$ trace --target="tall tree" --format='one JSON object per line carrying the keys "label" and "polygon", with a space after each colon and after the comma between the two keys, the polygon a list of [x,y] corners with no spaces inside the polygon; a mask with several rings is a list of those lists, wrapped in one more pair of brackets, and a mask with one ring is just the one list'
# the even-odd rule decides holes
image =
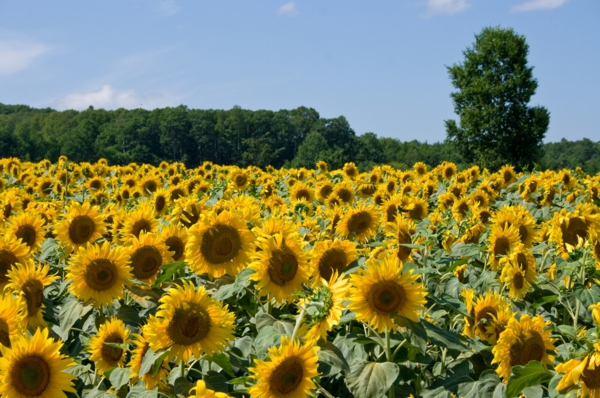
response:
{"label": "tall tree", "polygon": [[498,27],[486,27],[475,38],[475,43],[463,52],[465,58],[464,62],[447,67],[453,86],[459,90],[452,93],[455,111],[460,119],[460,126],[453,120],[445,120],[447,138],[455,144],[465,160],[494,170],[509,162],[520,169],[539,161],[542,154],[542,142],[549,125],[549,111],[541,106],[529,107],[528,103],[538,87],[537,80],[533,78],[533,67],[527,65],[527,57],[529,48],[524,36],[516,34],[512,29],[505,29]]}

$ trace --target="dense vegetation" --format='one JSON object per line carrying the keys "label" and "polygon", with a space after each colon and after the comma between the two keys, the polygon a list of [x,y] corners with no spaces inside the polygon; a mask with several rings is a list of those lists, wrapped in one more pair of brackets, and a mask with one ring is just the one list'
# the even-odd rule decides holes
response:
{"label": "dense vegetation", "polygon": [[[71,110],[59,112],[48,108],[37,109],[22,105],[0,105],[0,157],[17,157],[24,160],[39,161],[45,158],[55,162],[62,153],[74,161],[95,161],[104,157],[112,164],[127,164],[131,162],[157,164],[162,160],[185,162],[188,167],[194,167],[205,161],[233,165],[313,167],[318,159],[326,160],[331,167],[338,168],[348,161],[354,161],[362,169],[367,169],[376,164],[390,164],[399,168],[407,168],[420,161],[434,167],[446,159],[464,167],[467,163],[450,143],[422,143],[415,140],[404,142],[395,139],[378,137],[373,132],[357,136],[344,116],[331,119],[322,118],[315,109],[303,107],[291,110],[269,111],[265,110],[251,111],[236,107],[230,110],[207,110],[189,109],[184,106],[147,111],[142,109],[109,111],[90,108],[81,112]],[[544,144],[541,167],[555,170],[580,166],[588,173],[600,172],[600,143],[585,139],[573,142],[565,141]]]}

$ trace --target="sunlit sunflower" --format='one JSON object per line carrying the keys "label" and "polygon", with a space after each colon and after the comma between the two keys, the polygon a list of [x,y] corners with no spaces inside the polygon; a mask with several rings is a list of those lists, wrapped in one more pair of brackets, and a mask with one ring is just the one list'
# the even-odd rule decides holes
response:
{"label": "sunlit sunflower", "polygon": [[342,182],[335,185],[332,195],[334,195],[339,198],[343,202],[349,204],[353,203],[355,198],[355,194],[354,190],[350,184],[346,182]]}
{"label": "sunlit sunflower", "polygon": [[111,248],[110,242],[105,241],[101,244],[90,244],[81,248],[69,259],[69,264],[66,268],[67,274],[65,278],[66,282],[73,281],[69,286],[69,291],[76,297],[85,302],[92,301],[93,305],[98,307],[112,303],[116,299],[121,299],[124,286],[129,285],[132,277],[131,268],[128,264],[127,257],[122,247]]}
{"label": "sunlit sunflower", "polygon": [[450,209],[451,209],[454,203],[457,198],[450,192],[446,192],[441,194],[437,197],[438,204],[438,208],[445,211],[445,210]]}
{"label": "sunlit sunflower", "polygon": [[413,249],[409,247],[403,246],[403,244],[412,244],[412,237],[416,231],[416,225],[412,220],[406,219],[402,216],[398,216],[395,221],[386,224],[387,234],[390,244],[397,246],[395,253],[399,260],[404,263],[411,259]]}
{"label": "sunlit sunflower", "polygon": [[290,235],[298,231],[298,226],[291,219],[280,216],[269,216],[264,218],[263,217],[261,224],[254,227],[252,231],[256,237],[265,236],[272,236],[276,234],[281,234],[285,238]]}
{"label": "sunlit sunflower", "polygon": [[248,390],[251,396],[257,398],[305,398],[309,396],[313,396],[316,386],[312,379],[318,376],[318,347],[313,345],[302,345],[297,341],[292,341],[286,336],[281,338],[281,346],[269,348],[269,361],[255,360],[255,366],[249,369],[252,378],[256,379],[257,383]]}
{"label": "sunlit sunflower", "polygon": [[375,234],[379,225],[379,217],[376,212],[372,207],[362,204],[355,208],[349,209],[345,216],[340,221],[337,231],[338,234],[346,238],[352,237],[357,241],[367,241],[375,236]]}
{"label": "sunlit sunflower", "polygon": [[28,246],[30,252],[34,253],[40,249],[41,245],[45,238],[44,225],[44,221],[42,217],[32,212],[23,212],[10,217],[6,228],[5,235],[10,235],[15,237]]}
{"label": "sunlit sunflower", "polygon": [[500,266],[500,256],[505,256],[522,247],[518,231],[514,226],[507,226],[503,227],[495,224],[490,230],[488,238],[488,247],[487,251],[490,253],[489,260],[492,270],[498,270]]}
{"label": "sunlit sunflower", "polygon": [[8,271],[9,282],[4,290],[18,295],[19,299],[25,302],[27,310],[27,321],[30,327],[34,329],[39,326],[46,326],[46,322],[43,319],[43,297],[44,288],[52,283],[58,277],[47,274],[51,267],[47,264],[36,267],[33,260],[29,260],[22,264],[18,263]]}
{"label": "sunlit sunflower", "polygon": [[90,205],[87,201],[82,204],[74,202],[66,208],[67,212],[62,220],[55,224],[54,229],[58,240],[70,250],[76,250],[79,246],[84,245],[89,242],[93,242],[100,238],[106,231],[106,227],[98,208]]}
{"label": "sunlit sunflower", "polygon": [[[16,300],[11,294],[8,294],[0,296],[0,346],[11,348],[11,341],[15,339],[16,336],[25,333],[27,324],[26,317],[27,310],[25,307],[25,302],[22,300]],[[0,351],[0,358],[2,355]]]}
{"label": "sunlit sunflower", "polygon": [[149,197],[155,192],[156,192],[161,184],[159,179],[155,176],[150,175],[146,173],[141,179],[138,184],[138,186],[143,195]]}
{"label": "sunlit sunflower", "polygon": [[394,330],[396,325],[404,318],[417,322],[419,316],[418,312],[424,309],[425,299],[427,290],[422,283],[418,281],[419,275],[412,275],[412,271],[402,273],[402,265],[396,256],[388,256],[383,260],[371,259],[366,262],[367,269],[358,271],[350,276],[351,288],[349,294],[349,301],[348,308],[356,313],[356,319],[362,322],[366,322],[379,332]]}
{"label": "sunlit sunflower", "polygon": [[421,220],[427,217],[428,211],[428,205],[427,201],[421,198],[417,197],[411,197],[403,207],[406,211],[409,218],[416,220]]}
{"label": "sunlit sunflower", "polygon": [[328,282],[336,271],[340,275],[352,262],[356,260],[357,256],[356,244],[351,241],[344,241],[335,239],[334,241],[326,240],[315,242],[312,252],[312,264],[311,262],[313,284],[320,285],[323,278]]}
{"label": "sunlit sunflower", "polygon": [[119,319],[115,317],[111,317],[99,327],[98,333],[91,337],[89,344],[90,360],[96,363],[96,369],[100,374],[114,367],[123,367],[126,356],[125,352],[122,348],[111,346],[104,343],[129,344],[129,330],[125,328],[125,324]]}
{"label": "sunlit sunflower", "polygon": [[217,392],[207,388],[205,382],[202,380],[197,380],[196,384],[192,387],[190,391],[190,395],[188,395],[188,398],[229,398],[230,395],[221,392]]}
{"label": "sunlit sunflower", "polygon": [[416,175],[422,176],[426,175],[428,171],[427,165],[425,163],[421,162],[416,162],[413,166],[414,171],[418,174]]}
{"label": "sunlit sunflower", "polygon": [[237,190],[243,190],[247,188],[249,184],[250,180],[247,174],[244,170],[240,169],[238,169],[232,173],[230,179],[234,188]]}
{"label": "sunlit sunflower", "polygon": [[[222,200],[213,206],[213,211],[219,213],[222,211],[229,211],[236,215],[243,221],[256,225],[260,223],[262,214],[260,202],[255,198],[249,195],[237,195],[227,200]],[[300,198],[299,202],[304,203],[309,203]]]}
{"label": "sunlit sunflower", "polygon": [[145,283],[153,284],[162,266],[172,262],[172,253],[168,251],[167,247],[161,236],[156,234],[141,232],[139,238],[133,237],[131,245],[127,247],[126,252],[129,258],[129,262],[133,277]]}
{"label": "sunlit sunflower", "polygon": [[166,387],[166,381],[170,368],[168,363],[164,358],[155,376],[152,369],[151,369],[140,377],[140,373],[144,357],[150,348],[147,338],[143,335],[133,334],[135,347],[132,353],[128,366],[131,370],[130,376],[134,384],[141,379],[144,381],[146,389],[151,390],[159,386],[159,389]]}
{"label": "sunlit sunflower", "polygon": [[524,249],[515,251],[508,257],[501,259],[502,269],[500,280],[504,282],[509,289],[509,296],[516,300],[520,300],[530,289],[532,283],[535,283],[537,276],[536,261],[533,255],[529,249]]}
{"label": "sunlit sunflower", "polygon": [[234,340],[235,315],[228,311],[228,307],[210,297],[203,286],[196,288],[189,282],[183,282],[183,286],[177,286],[168,290],[166,294],[161,297],[159,306],[155,317],[150,317],[148,324],[145,329],[150,347],[154,350],[169,349],[169,359],[177,358],[187,363],[192,356],[196,359],[200,359],[202,355],[222,352],[229,341]]}
{"label": "sunlit sunflower", "polygon": [[479,223],[466,230],[463,236],[459,240],[459,242],[473,244],[478,244],[482,234],[486,231],[486,227],[483,223]]}
{"label": "sunlit sunflower", "polygon": [[191,227],[199,222],[202,214],[205,212],[206,208],[203,201],[199,201],[195,198],[191,197],[189,198],[183,198],[177,201],[172,212],[172,216],[176,223],[180,223],[187,228],[191,228]]}
{"label": "sunlit sunflower", "polygon": [[506,382],[510,377],[512,366],[525,366],[531,361],[538,361],[544,364],[550,364],[555,358],[550,354],[556,351],[554,344],[555,339],[550,338],[551,330],[544,330],[545,326],[549,325],[550,321],[545,321],[541,315],[532,318],[529,314],[523,314],[519,321],[515,318],[511,318],[505,330],[500,336],[496,344],[492,350],[494,357],[492,364],[497,363],[498,365],[497,372]]}
{"label": "sunlit sunflower", "polygon": [[581,388],[584,397],[598,398],[600,395],[600,344],[594,344],[594,351],[586,356],[581,360],[575,359],[571,359],[564,363],[559,364],[555,368],[558,373],[565,373],[561,380],[557,386],[557,390],[560,392],[572,386],[577,385]]}
{"label": "sunlit sunflower", "polygon": [[152,195],[152,201],[155,213],[160,216],[164,214],[168,210],[170,201],[169,194],[165,189],[159,187]]}
{"label": "sunlit sunflower", "polygon": [[495,320],[503,318],[500,314],[510,309],[509,303],[497,292],[488,291],[483,295],[476,298],[472,295],[467,299],[467,308],[472,318],[466,318],[466,324],[463,333],[468,336],[474,338],[478,336],[482,339],[489,342],[495,340],[498,336]]}
{"label": "sunlit sunflower", "polygon": [[506,187],[517,180],[517,175],[512,165],[504,165],[498,172],[502,179],[503,185],[503,187]]}
{"label": "sunlit sunflower", "polygon": [[317,197],[320,201],[324,201],[326,199],[330,196],[334,189],[334,184],[332,183],[328,180],[320,181],[317,185],[316,191]]}
{"label": "sunlit sunflower", "polygon": [[123,238],[126,242],[130,242],[135,237],[139,237],[140,233],[143,232],[149,233],[156,232],[158,228],[158,222],[154,215],[154,209],[149,201],[144,201],[138,205],[135,209],[131,210],[127,215],[122,230]]}
{"label": "sunlit sunflower", "polygon": [[303,200],[309,203],[313,201],[315,196],[313,188],[310,187],[303,183],[300,182],[295,184],[292,188],[289,196],[292,201],[298,201]]}
{"label": "sunlit sunflower", "polygon": [[450,162],[444,162],[438,167],[440,167],[440,171],[443,179],[448,180],[449,180],[456,174],[457,168],[455,164]]}
{"label": "sunlit sunflower", "polygon": [[466,218],[467,214],[469,211],[469,201],[467,197],[462,197],[455,200],[452,205],[452,213],[454,220],[461,221]]}
{"label": "sunlit sunflower", "polygon": [[565,208],[555,214],[549,222],[551,226],[549,240],[557,245],[559,254],[566,258],[571,251],[578,247],[580,247],[587,243],[591,236],[591,232],[600,229],[600,222],[598,214],[593,214],[592,207],[585,206],[578,206],[574,212],[568,212]]}
{"label": "sunlit sunflower", "polygon": [[257,240],[257,245],[259,249],[255,254],[255,260],[248,266],[256,271],[250,278],[257,281],[257,287],[261,294],[273,297],[278,301],[291,302],[296,298],[291,294],[301,289],[303,283],[308,282],[309,272],[309,258],[307,253],[303,251],[304,242],[299,234],[295,233],[285,237],[279,234],[270,237],[264,236]]}
{"label": "sunlit sunflower", "polygon": [[373,196],[376,191],[376,186],[372,184],[361,184],[358,188],[358,192],[360,197],[363,198],[368,198],[372,196]]}
{"label": "sunlit sunflower", "polygon": [[492,222],[502,227],[509,226],[513,226],[518,229],[520,239],[525,247],[530,248],[535,240],[537,235],[536,224],[535,218],[531,214],[524,206],[504,206],[496,212],[492,218]]}
{"label": "sunlit sunflower", "polygon": [[398,213],[398,209],[404,205],[404,199],[399,195],[393,195],[387,199],[382,203],[381,208],[383,215],[383,220],[386,222],[392,222],[395,220]]}
{"label": "sunlit sunflower", "polygon": [[345,163],[343,169],[344,174],[351,179],[355,178],[359,173],[359,171],[355,164],[352,162],[348,162],[350,163]]}
{"label": "sunlit sunflower", "polygon": [[43,398],[66,398],[65,392],[77,393],[72,386],[72,382],[76,377],[65,371],[76,363],[66,355],[61,354],[63,343],[48,337],[49,329],[37,329],[32,336],[25,333],[14,337],[12,341],[12,349],[4,351],[4,355],[0,360],[0,395],[7,398],[11,397],[22,398],[36,397]]}
{"label": "sunlit sunflower", "polygon": [[186,248],[186,259],[191,269],[199,274],[207,273],[213,277],[217,277],[227,274],[234,277],[249,261],[249,254],[253,249],[254,236],[248,229],[245,222],[235,215],[228,211],[223,211],[217,215],[214,211],[202,216],[201,221],[189,229],[189,238]]}
{"label": "sunlit sunflower", "polygon": [[346,299],[348,292],[348,281],[343,274],[334,271],[328,281],[324,279],[320,279],[320,283],[312,297],[301,304],[309,306],[312,301],[318,304],[318,310],[314,311],[308,311],[306,318],[308,321],[308,330],[303,335],[303,340],[305,344],[314,344],[321,338],[326,338],[327,332],[333,329],[340,321],[344,307],[342,302]]}
{"label": "sunlit sunflower", "polygon": [[8,272],[15,264],[19,263],[23,264],[29,259],[30,255],[29,249],[26,244],[12,236],[8,235],[0,237],[0,293],[9,281]]}
{"label": "sunlit sunflower", "polygon": [[188,235],[186,230],[181,226],[169,225],[171,226],[164,227],[160,234],[160,235],[164,242],[167,247],[167,250],[172,253],[172,259],[174,262],[181,261],[185,260],[185,250],[188,239]]}

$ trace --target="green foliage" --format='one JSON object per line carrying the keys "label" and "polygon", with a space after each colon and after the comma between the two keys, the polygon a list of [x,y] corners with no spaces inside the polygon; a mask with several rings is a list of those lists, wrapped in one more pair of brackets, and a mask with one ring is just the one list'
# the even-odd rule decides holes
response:
{"label": "green foliage", "polygon": [[548,128],[550,118],[547,109],[539,106],[531,107],[527,105],[537,89],[537,80],[533,78],[533,68],[527,65],[528,46],[524,37],[509,29],[486,27],[475,38],[475,43],[463,52],[465,59],[463,63],[451,65],[448,70],[453,86],[459,90],[451,94],[455,110],[460,119],[460,127],[454,119],[445,121],[448,139],[453,142],[466,161],[476,163],[483,167],[495,169],[509,163],[520,169],[531,166],[541,158],[542,141]]}

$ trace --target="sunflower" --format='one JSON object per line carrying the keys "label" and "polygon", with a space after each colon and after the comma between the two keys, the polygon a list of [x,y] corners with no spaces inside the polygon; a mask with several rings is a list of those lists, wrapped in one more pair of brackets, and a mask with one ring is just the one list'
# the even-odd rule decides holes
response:
{"label": "sunflower", "polygon": [[196,288],[189,282],[184,281],[182,286],[177,286],[168,290],[166,294],[161,297],[159,306],[155,317],[151,316],[145,329],[150,347],[153,351],[169,348],[169,359],[177,358],[187,363],[192,356],[196,359],[200,359],[202,355],[222,352],[228,341],[234,340],[235,315],[228,311],[228,307],[210,297],[203,286]]}
{"label": "sunflower", "polygon": [[188,398],[229,398],[230,396],[224,393],[211,390],[207,388],[205,382],[202,380],[197,380],[195,386],[190,390],[190,394],[194,395],[188,395]]}
{"label": "sunflower", "polygon": [[467,308],[472,318],[465,318],[466,324],[463,333],[468,336],[474,338],[478,335],[481,339],[489,342],[495,340],[499,335],[497,326],[495,321],[503,318],[500,314],[510,310],[510,305],[498,292],[487,292],[486,294],[474,299],[473,293],[466,294],[467,300]]}
{"label": "sunflower", "polygon": [[104,343],[129,344],[129,330],[125,328],[125,324],[119,319],[115,317],[111,317],[99,327],[97,335],[91,337],[89,344],[90,360],[96,363],[96,369],[100,374],[114,367],[123,367],[126,355],[123,349],[106,344]]}
{"label": "sunflower", "polygon": [[314,242],[313,251],[313,257],[311,265],[312,271],[312,280],[314,284],[320,284],[321,278],[330,281],[334,273],[336,272],[341,274],[351,263],[357,259],[356,243],[350,241],[343,241],[335,239],[334,241],[326,240]]}
{"label": "sunflower", "polygon": [[446,192],[441,194],[437,197],[438,204],[438,208],[445,211],[445,210],[450,209],[451,209],[456,199],[455,195],[450,192]]}
{"label": "sunflower", "polygon": [[414,171],[418,174],[416,175],[422,176],[426,175],[428,171],[427,169],[427,165],[425,163],[421,162],[416,162],[413,166]]}
{"label": "sunflower", "polygon": [[537,277],[536,262],[535,258],[529,249],[515,251],[508,257],[501,259],[502,267],[502,273],[500,279],[509,287],[509,296],[516,300],[520,299],[530,290],[532,283],[535,283]]}
{"label": "sunflower", "polygon": [[139,372],[141,371],[142,364],[145,355],[150,348],[147,337],[138,334],[134,334],[134,343],[136,347],[132,352],[131,358],[128,365],[131,370],[130,376],[134,384],[138,382],[141,378],[144,382],[147,390],[152,390],[158,386],[161,390],[166,386],[165,381],[171,368],[164,358],[156,375],[153,374],[152,370],[140,376]]}
{"label": "sunflower", "polygon": [[334,189],[331,195],[335,195],[337,197],[345,203],[349,204],[354,203],[355,193],[350,184],[346,182],[342,182],[335,185]]}
{"label": "sunflower", "polygon": [[308,313],[307,317],[309,321],[309,329],[303,335],[303,340],[305,344],[314,344],[321,338],[326,338],[328,331],[332,330],[335,326],[339,324],[344,306],[342,302],[346,299],[348,287],[348,281],[343,274],[339,275],[337,271],[334,271],[328,281],[324,279],[320,279],[320,284],[310,300],[305,300],[302,304],[310,306],[311,301],[317,303],[319,311]]}
{"label": "sunflower", "polygon": [[305,184],[300,182],[292,187],[290,194],[290,199],[294,202],[303,200],[309,203],[313,202],[315,196],[314,194],[314,190]]}
{"label": "sunflower", "polygon": [[304,242],[299,234],[295,233],[284,238],[280,233],[270,237],[265,236],[258,239],[258,249],[255,255],[255,260],[248,266],[256,272],[249,278],[257,282],[257,288],[262,295],[268,295],[279,301],[292,302],[295,298],[292,294],[301,289],[303,283],[308,281],[309,273],[308,269],[309,263],[308,254],[303,251]]}
{"label": "sunflower", "polygon": [[474,244],[478,244],[481,236],[486,230],[486,226],[481,223],[479,223],[466,230],[463,236],[459,240],[459,242],[466,243]]}
{"label": "sunflower", "polygon": [[171,252],[169,252],[167,247],[161,236],[156,234],[141,232],[139,238],[133,237],[132,245],[126,248],[133,277],[145,283],[152,284],[156,279],[156,277],[163,265],[172,262]]}
{"label": "sunflower", "polygon": [[65,392],[77,393],[72,386],[72,381],[77,378],[65,371],[76,363],[66,355],[60,353],[63,347],[62,342],[54,340],[48,337],[49,329],[39,329],[31,336],[25,333],[14,337],[11,349],[4,352],[4,356],[0,360],[0,394],[4,397],[15,397],[66,398]]}
{"label": "sunflower", "polygon": [[[0,348],[3,346],[6,347],[11,348],[11,341],[16,338],[17,335],[24,333],[27,325],[25,317],[26,313],[26,309],[22,300],[16,300],[9,294],[0,296]],[[2,356],[1,351],[3,350],[0,350],[0,357]]]}
{"label": "sunflower", "polygon": [[313,396],[317,385],[311,380],[319,375],[317,362],[318,358],[318,348],[313,345],[302,345],[296,341],[291,341],[289,337],[283,336],[279,347],[269,348],[269,361],[255,360],[255,367],[248,368],[252,377],[258,382],[247,390],[252,397],[271,398],[304,398],[308,396]]}
{"label": "sunflower", "polygon": [[334,189],[334,184],[332,184],[329,180],[325,180],[323,181],[318,183],[317,186],[316,193],[319,200],[322,201],[326,200],[332,193]]}
{"label": "sunflower", "polygon": [[0,293],[9,281],[8,274],[7,276],[9,270],[18,263],[24,264],[30,257],[29,249],[26,244],[12,236],[8,235],[0,237]]}
{"label": "sunflower", "polygon": [[452,205],[452,210],[453,218],[458,221],[461,221],[466,218],[467,214],[469,211],[469,202],[468,198],[464,197],[460,197],[455,200]]}
{"label": "sunflower", "polygon": [[421,220],[427,217],[428,211],[428,203],[424,199],[417,197],[413,197],[407,201],[407,203],[404,208],[407,212],[408,216],[412,219],[417,220]]}
{"label": "sunflower", "polygon": [[171,225],[166,227],[161,231],[160,235],[166,246],[168,251],[173,253],[172,256],[172,260],[175,262],[180,261],[184,261],[186,257],[185,254],[185,250],[188,239],[188,235],[184,229],[184,228],[180,226]]}
{"label": "sunflower", "polygon": [[161,184],[159,179],[155,176],[150,175],[146,174],[146,175],[142,177],[138,184],[138,186],[144,196],[149,197],[155,192],[156,192]]}
{"label": "sunflower", "polygon": [[319,161],[318,161],[316,165],[319,170],[323,173],[327,173],[328,171],[328,166],[326,162],[321,160]]}
{"label": "sunflower", "polygon": [[387,223],[386,227],[388,231],[387,236],[390,238],[389,243],[397,245],[396,255],[403,264],[411,259],[413,249],[409,247],[403,246],[403,244],[412,244],[412,237],[416,230],[416,225],[413,221],[400,216],[393,222]]}
{"label": "sunflower", "polygon": [[367,241],[375,236],[379,222],[379,218],[376,212],[370,207],[362,204],[355,208],[350,209],[340,222],[336,232],[346,238],[352,237],[357,241]]}
{"label": "sunflower", "polygon": [[510,254],[516,250],[522,248],[522,244],[519,237],[518,230],[513,226],[507,226],[503,227],[495,224],[491,229],[488,238],[488,247],[487,251],[490,253],[489,260],[492,270],[498,270],[500,266],[499,260],[500,260],[499,256],[505,256]]}
{"label": "sunflower", "polygon": [[44,221],[42,217],[35,213],[31,212],[24,212],[19,214],[11,216],[8,221],[9,224],[6,229],[5,234],[14,236],[28,246],[30,252],[35,252],[40,249],[41,245],[45,238],[45,233],[43,229]]}
{"label": "sunflower", "polygon": [[367,323],[380,332],[394,329],[396,324],[405,318],[418,322],[418,312],[425,308],[427,290],[422,283],[417,281],[419,275],[412,275],[412,270],[403,273],[400,261],[394,256],[388,256],[383,260],[371,259],[366,262],[367,270],[361,270],[350,276],[351,285],[348,308],[356,313],[356,319]]}
{"label": "sunflower", "polygon": [[368,198],[372,196],[376,191],[376,186],[372,184],[361,184],[358,188],[358,192],[360,197],[363,198]]}
{"label": "sunflower", "polygon": [[57,277],[47,275],[51,267],[47,264],[36,267],[33,260],[29,260],[22,264],[18,263],[12,269],[8,271],[9,281],[5,288],[5,291],[16,293],[23,304],[26,308],[27,321],[30,327],[34,329],[39,326],[45,326],[46,322],[43,319],[42,311],[44,307],[43,302],[43,297],[44,288],[52,283]]}
{"label": "sunflower", "polygon": [[298,230],[298,226],[290,219],[283,218],[282,216],[269,216],[262,219],[260,226],[255,226],[252,230],[255,236],[259,237],[262,236],[273,236],[277,234],[281,234],[285,238],[294,233]]}
{"label": "sunflower", "polygon": [[58,222],[54,228],[58,240],[71,251],[89,242],[93,242],[100,238],[106,231],[106,227],[102,217],[99,212],[97,207],[91,205],[87,201],[82,204],[74,202],[66,208],[67,212],[64,219]]}
{"label": "sunflower", "polygon": [[399,195],[393,195],[382,203],[381,208],[382,208],[383,218],[385,222],[391,222],[395,221],[398,213],[398,209],[404,205],[404,199]]}
{"label": "sunflower", "polygon": [[583,396],[588,397],[597,398],[600,394],[600,344],[594,344],[594,352],[588,355],[581,360],[571,359],[564,363],[559,364],[555,369],[559,373],[565,373],[561,380],[557,386],[559,392],[578,384],[583,392]]}
{"label": "sunflower", "polygon": [[556,351],[554,344],[555,339],[550,338],[550,330],[544,330],[545,326],[551,324],[540,315],[532,318],[529,314],[523,314],[518,321],[515,317],[511,318],[505,330],[500,336],[496,344],[492,350],[494,357],[491,364],[498,363],[497,373],[506,381],[510,378],[511,370],[512,366],[525,366],[531,361],[538,361],[544,364],[550,364],[554,359],[553,355],[548,354]]}
{"label": "sunflower", "polygon": [[355,178],[359,173],[359,171],[355,164],[353,162],[349,162],[344,164],[343,171],[346,176],[351,179]]}
{"label": "sunflower", "polygon": [[158,227],[158,222],[154,216],[154,209],[149,201],[145,201],[136,208],[129,212],[127,215],[122,229],[123,237],[126,242],[130,242],[135,237],[139,237],[141,232],[151,233],[157,231]]}
{"label": "sunflower", "polygon": [[510,165],[505,165],[500,169],[498,173],[501,177],[503,183],[503,187],[506,187],[517,180],[517,175],[514,170],[514,167]]}
{"label": "sunflower", "polygon": [[160,216],[164,214],[167,210],[169,206],[169,201],[170,201],[168,193],[165,189],[161,188],[152,193],[152,201],[155,213]]}
{"label": "sunflower", "polygon": [[446,179],[444,180],[449,180],[456,174],[457,168],[455,164],[451,162],[444,162],[440,165],[442,178]]}
{"label": "sunflower", "polygon": [[559,254],[566,258],[571,251],[577,247],[583,246],[590,239],[592,232],[600,228],[600,221],[597,214],[593,214],[593,210],[589,207],[579,206],[574,212],[567,212],[564,208],[560,212],[555,213],[553,218],[549,223],[551,226],[549,240],[557,245]]}
{"label": "sunflower", "polygon": [[69,259],[69,264],[66,268],[67,274],[65,278],[66,282],[73,281],[69,286],[69,291],[76,297],[84,302],[93,301],[93,305],[97,307],[109,304],[122,297],[124,286],[129,285],[132,277],[131,268],[128,264],[127,257],[122,247],[111,248],[110,242],[105,241],[101,244],[90,244],[81,248]]}
{"label": "sunflower", "polygon": [[492,219],[492,222],[502,227],[509,226],[515,226],[518,230],[520,239],[525,247],[530,248],[535,240],[537,235],[535,218],[531,214],[524,206],[504,206],[496,212]]}

